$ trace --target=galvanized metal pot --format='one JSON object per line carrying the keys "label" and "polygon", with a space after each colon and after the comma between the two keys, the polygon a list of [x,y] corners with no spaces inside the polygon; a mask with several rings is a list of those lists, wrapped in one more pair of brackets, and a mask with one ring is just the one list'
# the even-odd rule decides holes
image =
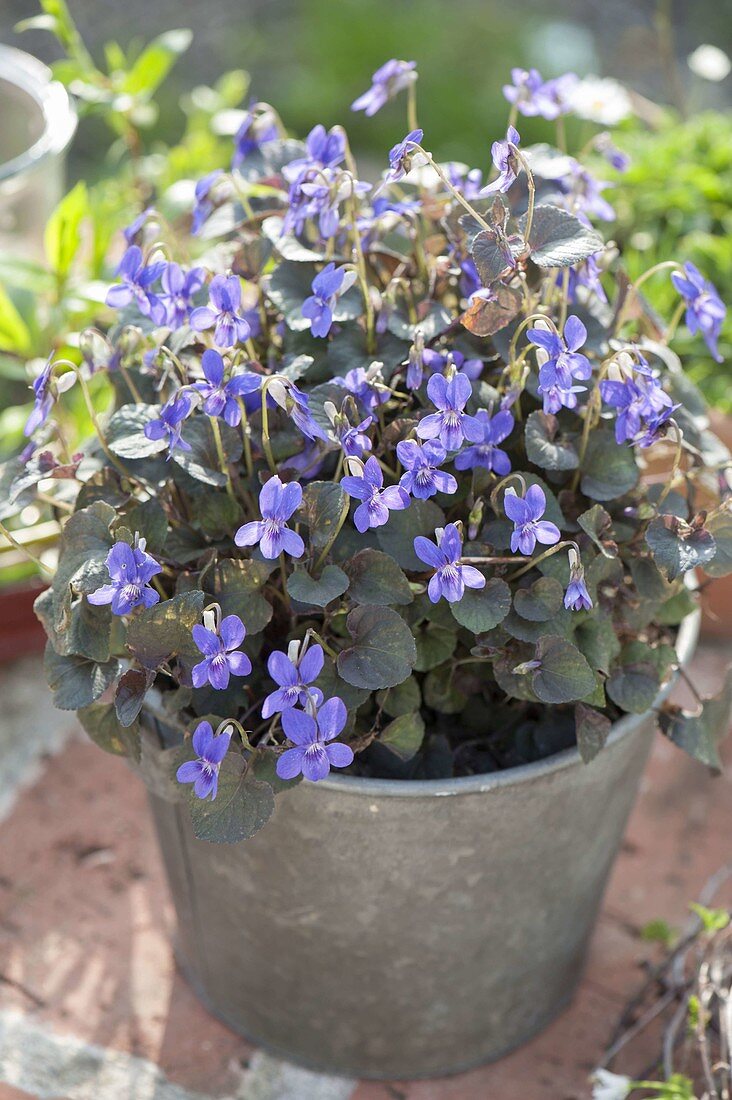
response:
{"label": "galvanized metal pot", "polygon": [[[337,776],[278,795],[275,817],[252,839],[233,846],[205,844],[193,838],[186,806],[150,795],[178,918],[177,958],[200,997],[217,1016],[258,1045],[310,1067],[357,1077],[408,1078],[452,1073],[497,1058],[541,1029],[568,1003],[577,983],[603,891],[635,798],[654,730],[653,714],[620,720],[598,758],[584,766],[576,750],[502,773],[437,781],[403,782]],[[697,615],[682,624],[677,650],[686,661],[697,641]]]}
{"label": "galvanized metal pot", "polygon": [[34,57],[20,50],[0,45],[0,247],[12,249],[27,258],[31,254],[42,255],[43,229],[48,216],[61,198],[64,182],[64,156],[76,128],[76,114],[65,88],[53,79],[50,69]]}

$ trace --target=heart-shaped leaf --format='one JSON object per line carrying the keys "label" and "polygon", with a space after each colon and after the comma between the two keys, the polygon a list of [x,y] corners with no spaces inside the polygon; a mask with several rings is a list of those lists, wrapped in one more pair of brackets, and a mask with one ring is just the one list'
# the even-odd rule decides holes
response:
{"label": "heart-shaped leaf", "polygon": [[214,800],[197,798],[191,790],[189,803],[194,834],[200,840],[216,843],[235,843],[252,837],[266,824],[274,811],[274,792],[268,783],[256,779],[244,770],[244,762],[238,754],[229,752],[220,767],[217,796]]}
{"label": "heart-shaped leaf", "polygon": [[418,751],[423,741],[425,729],[424,721],[419,713],[415,712],[397,717],[383,729],[379,737],[379,742],[387,747],[403,760],[411,759]]}
{"label": "heart-shaped leaf", "polygon": [[199,652],[192,638],[192,628],[200,619],[204,604],[204,592],[194,590],[176,596],[169,600],[163,601],[150,608],[139,611],[131,618],[127,631],[127,643],[131,651],[140,663],[148,669],[157,669],[163,662],[175,657],[196,657]]}
{"label": "heart-shaped leaf", "polygon": [[704,564],[705,571],[709,576],[716,577],[727,576],[732,570],[732,512],[727,509],[709,517],[706,524],[706,530],[713,536],[716,547],[716,552],[713,558]]}
{"label": "heart-shaped leaf", "polygon": [[659,717],[661,728],[667,737],[694,758],[700,761],[717,772],[722,771],[718,748],[719,743],[728,732],[732,702],[732,665],[727,671],[723,687],[715,696],[705,699],[698,713],[688,712],[676,707],[667,708]]}
{"label": "heart-shaped leaf", "polygon": [[514,597],[514,607],[518,615],[527,620],[534,622],[544,622],[548,621],[560,613],[563,606],[564,591],[559,581],[552,577],[545,576],[540,578],[527,588],[518,589]]}
{"label": "heart-shaped leaf", "polygon": [[716,546],[714,537],[701,521],[689,523],[672,515],[660,515],[650,522],[646,534],[646,540],[652,551],[657,565],[670,581],[689,570],[710,563],[715,556]]}
{"label": "heart-shaped leaf", "polygon": [[590,498],[601,501],[616,499],[633,489],[638,481],[639,473],[633,450],[629,447],[618,446],[612,433],[599,430],[591,433],[582,468],[581,488],[583,493]]}
{"label": "heart-shaped leaf", "polygon": [[616,558],[618,554],[617,543],[611,538],[609,533],[612,528],[612,519],[605,509],[599,504],[595,504],[593,507],[584,512],[578,517],[577,522],[582,529],[590,538],[599,551],[607,558]]}
{"label": "heart-shaped leaf", "polygon": [[111,451],[120,457],[130,459],[146,458],[162,452],[168,447],[166,438],[152,440],[145,435],[144,429],[147,424],[160,416],[160,408],[154,405],[138,404],[127,404],[118,409],[111,417],[106,429],[106,440]]}
{"label": "heart-shaped leaf", "polygon": [[325,607],[333,600],[342,594],[348,589],[349,583],[347,575],[337,565],[329,564],[323,570],[319,578],[313,578],[304,570],[298,570],[291,574],[287,582],[287,592],[297,601],[319,607]]}
{"label": "heart-shaped leaf", "polygon": [[139,760],[141,749],[140,737],[141,733],[139,725],[136,720],[124,726],[119,720],[112,704],[94,703],[80,709],[77,714],[78,720],[93,742],[103,750],[115,755],[126,756],[133,760]]}
{"label": "heart-shaped leaf", "polygon": [[327,546],[340,520],[341,515],[347,501],[347,495],[337,482],[315,481],[310,483],[304,491],[302,503],[297,515],[308,525],[310,546],[319,551]]}
{"label": "heart-shaped leaf", "polygon": [[511,606],[511,594],[508,585],[500,578],[490,578],[482,589],[466,589],[461,600],[450,604],[452,613],[458,623],[475,634],[486,632],[498,625],[507,615]]}
{"label": "heart-shaped leaf", "polygon": [[539,410],[530,414],[526,421],[525,440],[527,456],[531,462],[543,469],[552,470],[574,470],[579,464],[579,457],[572,442],[563,438],[559,430],[559,423],[556,416]]}
{"label": "heart-shaped leaf", "polygon": [[[550,204],[537,204],[534,211],[529,240],[531,260],[540,267],[561,268],[574,266],[604,248],[604,242],[597,232],[564,209]],[[525,217],[519,222],[523,230],[525,226]]]}
{"label": "heart-shaped leaf", "polygon": [[558,635],[547,635],[540,638],[536,647],[535,659],[539,661],[539,667],[532,672],[532,687],[537,697],[544,703],[565,703],[585,699],[595,688],[595,676],[583,655],[570,641]]}
{"label": "heart-shaped leaf", "polygon": [[119,663],[115,659],[101,664],[77,655],[64,656],[56,653],[49,641],[46,647],[44,659],[44,671],[53,695],[54,706],[63,710],[78,710],[95,702],[114,681],[119,671]]}
{"label": "heart-shaped leaf", "polygon": [[146,694],[154,679],[154,675],[149,669],[128,669],[119,680],[115,693],[114,706],[117,718],[122,726],[129,727],[137,720],[143,705]]}
{"label": "heart-shaped leaf", "polygon": [[391,556],[370,547],[360,551],[343,565],[350,581],[349,596],[355,603],[378,605],[405,605],[412,602],[413,594],[406,577],[402,570]]}
{"label": "heart-shaped leaf", "polygon": [[582,760],[586,764],[592,760],[604,746],[612,726],[610,719],[595,709],[580,702],[575,706],[575,727],[578,747]]}
{"label": "heart-shaped leaf", "polygon": [[414,638],[410,629],[399,614],[390,608],[366,605],[354,609],[348,616],[347,625],[353,644],[342,651],[337,658],[338,672],[347,682],[355,686],[372,690],[394,686],[405,680],[410,674],[416,661],[416,648]]}

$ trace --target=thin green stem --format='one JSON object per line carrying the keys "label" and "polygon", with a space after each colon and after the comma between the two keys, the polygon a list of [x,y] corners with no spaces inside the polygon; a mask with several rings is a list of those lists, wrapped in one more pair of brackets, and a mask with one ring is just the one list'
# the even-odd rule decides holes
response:
{"label": "thin green stem", "polygon": [[371,298],[365,259],[358,225],[355,190],[354,191],[355,178],[351,175],[351,191],[348,201],[348,205],[351,222],[351,233],[356,260],[356,271],[364,302],[366,317],[366,343],[368,354],[372,354],[376,351],[375,330],[375,321],[373,305]]}
{"label": "thin green stem", "polygon": [[572,542],[566,542],[562,541],[550,547],[535,558],[530,559],[527,564],[509,575],[506,579],[509,583],[520,577],[528,572],[542,561],[556,553],[566,549],[569,546],[577,546]]}
{"label": "thin green stem", "polygon": [[226,476],[226,491],[232,500],[236,500],[236,497],[227,460],[225,454],[219,425],[217,417],[209,417],[212,428],[217,454],[221,471]]}
{"label": "thin green stem", "polygon": [[326,544],[317,559],[314,566],[314,571],[317,573],[335,542],[349,513],[350,507],[350,498],[346,497],[341,509],[341,512],[337,523]]}
{"label": "thin green stem", "polygon": [[676,261],[661,261],[650,268],[630,284],[627,295],[618,313],[614,329],[615,334],[619,333],[624,323],[625,317],[628,312],[630,305],[638,295],[639,288],[651,277],[660,271],[672,269],[678,271],[683,271],[682,266]]}
{"label": "thin green stem", "polygon": [[269,433],[269,421],[267,403],[267,397],[268,383],[276,376],[272,376],[263,383],[261,391],[262,441],[262,445],[271,473],[276,475],[277,469],[272,450]]}
{"label": "thin green stem", "polygon": [[429,152],[415,143],[414,148],[421,152],[427,159],[431,166],[448,190],[453,196],[474,219],[481,225],[483,229],[490,231],[492,226],[482,217],[454,186]]}
{"label": "thin green stem", "polygon": [[407,92],[407,107],[408,131],[411,132],[418,129],[416,101],[416,79],[408,85]]}
{"label": "thin green stem", "polygon": [[52,570],[15,538],[11,531],[0,521],[0,534],[19,552],[30,561],[44,574],[50,578],[54,576],[53,570]]}
{"label": "thin green stem", "polygon": [[517,149],[516,151],[518,159],[525,172],[527,178],[528,196],[528,202],[524,235],[524,240],[528,243],[533,222],[535,203],[535,193],[536,189],[533,174],[524,155]]}
{"label": "thin green stem", "polygon": [[338,655],[334,649],[328,645],[318,632],[311,627],[309,627],[307,633],[310,638],[312,638],[321,645],[323,649],[334,662]]}

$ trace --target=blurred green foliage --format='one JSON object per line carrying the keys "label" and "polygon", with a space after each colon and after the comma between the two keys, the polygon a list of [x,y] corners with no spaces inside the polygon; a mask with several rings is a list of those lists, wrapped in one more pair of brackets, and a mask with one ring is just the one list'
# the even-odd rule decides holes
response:
{"label": "blurred green foliage", "polygon": [[[726,361],[732,359],[732,233],[732,113],[706,112],[684,121],[669,112],[656,132],[638,128],[617,133],[617,143],[632,156],[632,165],[624,175],[616,175],[617,189],[609,195],[619,216],[611,231],[621,245],[627,269],[632,279],[663,259],[691,260],[716,287],[729,309],[719,346]],[[675,339],[675,348],[682,357],[689,374],[701,388],[710,404],[732,414],[732,385],[728,366],[716,364],[700,338],[691,338],[682,323]],[[643,291],[663,318],[669,319],[679,299],[666,270],[645,283]]]}

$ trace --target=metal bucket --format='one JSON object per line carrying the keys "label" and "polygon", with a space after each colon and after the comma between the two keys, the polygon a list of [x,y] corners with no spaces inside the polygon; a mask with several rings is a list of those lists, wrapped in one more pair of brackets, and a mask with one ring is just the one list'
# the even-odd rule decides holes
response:
{"label": "metal bucket", "polygon": [[53,79],[49,68],[32,56],[16,49],[0,45],[0,250],[8,249],[25,258],[42,256],[43,229],[48,216],[57,204],[63,192],[65,153],[76,129],[76,115],[65,88]]}
{"label": "metal bucket", "polygon": [[[231,846],[206,844],[193,838],[186,806],[150,795],[178,919],[177,958],[203,1002],[227,1024],[263,1048],[310,1067],[355,1077],[410,1078],[449,1074],[498,1058],[539,1031],[569,1002],[578,981],[600,902],[640,781],[656,723],[651,713],[618,721],[600,755],[585,766],[574,748],[543,761],[500,773],[435,781],[405,782],[336,776],[277,795],[275,817],[253,839]],[[680,659],[687,661],[697,641],[698,613],[682,624],[677,645]]]}

